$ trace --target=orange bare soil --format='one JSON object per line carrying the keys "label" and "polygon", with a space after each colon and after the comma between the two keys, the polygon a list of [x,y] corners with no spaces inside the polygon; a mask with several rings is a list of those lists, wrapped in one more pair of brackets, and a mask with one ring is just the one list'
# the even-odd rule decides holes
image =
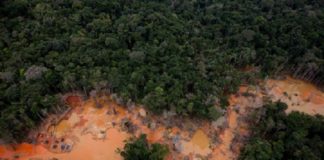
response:
{"label": "orange bare soil", "polygon": [[82,104],[82,100],[80,96],[74,95],[69,95],[71,96],[67,96],[65,99],[65,101],[69,106],[73,107],[77,107],[81,105]]}
{"label": "orange bare soil", "polygon": [[[118,105],[108,96],[102,96],[84,101],[78,96],[70,96],[66,98],[66,101],[72,108],[59,123],[55,125],[47,124],[44,130],[37,135],[37,140],[36,144],[30,144],[24,143],[16,145],[4,145],[0,146],[0,159],[45,159],[56,158],[62,160],[69,160],[73,159],[84,160],[117,160],[123,158],[115,151],[119,148],[122,149],[125,140],[132,136],[138,136],[142,133],[147,134],[148,140],[153,143],[154,142],[163,143],[169,145],[170,153],[166,159],[182,159],[187,156],[189,159],[200,158],[205,158],[217,160],[227,160],[236,159],[242,146],[244,145],[244,141],[249,135],[248,124],[245,120],[250,114],[252,109],[262,106],[264,96],[268,96],[273,100],[280,100],[286,102],[288,105],[287,113],[295,110],[313,114],[317,113],[324,115],[324,94],[311,84],[288,77],[283,80],[269,80],[264,83],[264,90],[261,90],[259,86],[242,86],[237,94],[231,95],[229,100],[230,104],[227,109],[226,114],[214,122],[184,118],[177,118],[174,116],[155,116],[148,113],[142,107],[128,108]],[[250,96],[243,95],[248,92]],[[99,109],[97,103],[101,104]]]}
{"label": "orange bare soil", "polygon": [[323,108],[324,100],[324,93],[319,90],[313,85],[309,83],[299,80],[294,79],[290,77],[285,78],[287,79],[281,80],[268,80],[266,85],[269,93],[269,96],[274,100],[279,100],[283,102],[287,103],[288,107],[287,112],[288,113],[295,110],[297,111],[304,112],[311,115],[318,114],[324,115],[324,106]]}

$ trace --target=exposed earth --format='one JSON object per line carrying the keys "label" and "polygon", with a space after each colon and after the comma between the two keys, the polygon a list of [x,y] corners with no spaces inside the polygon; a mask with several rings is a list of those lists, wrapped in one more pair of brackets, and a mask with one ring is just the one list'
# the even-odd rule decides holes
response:
{"label": "exposed earth", "polygon": [[324,93],[319,90],[313,85],[303,81],[288,77],[281,80],[275,80],[271,79],[263,82],[256,86],[241,86],[239,91],[236,95],[231,95],[229,100],[230,104],[224,112],[224,115],[216,121],[212,121],[184,118],[176,116],[175,112],[169,111],[160,116],[154,115],[148,112],[141,106],[136,106],[132,104],[125,106],[118,105],[114,99],[114,95],[104,96],[95,96],[84,101],[81,96],[76,94],[70,94],[65,97],[66,102],[71,107],[66,113],[60,116],[52,116],[42,124],[38,132],[33,133],[35,141],[32,143],[25,143],[14,145],[0,145],[0,159],[9,159],[44,160],[52,159],[69,160],[73,159],[82,160],[115,160],[122,159],[117,150],[123,148],[126,139],[133,136],[138,136],[143,133],[147,134],[149,141],[162,143],[168,145],[171,152],[167,158],[170,159],[201,159],[228,160],[237,158],[240,150],[249,136],[249,122],[254,109],[262,106],[265,99],[269,99],[275,101],[279,100],[287,103],[288,107],[287,112],[296,111],[304,112],[312,115],[317,114],[324,115]]}

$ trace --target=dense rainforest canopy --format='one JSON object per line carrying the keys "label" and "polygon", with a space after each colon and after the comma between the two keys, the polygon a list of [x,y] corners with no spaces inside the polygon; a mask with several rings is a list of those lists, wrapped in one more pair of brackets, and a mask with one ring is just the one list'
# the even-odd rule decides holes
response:
{"label": "dense rainforest canopy", "polygon": [[123,149],[123,151],[119,151],[124,160],[164,160],[167,155],[169,152],[167,145],[163,145],[158,143],[149,144],[145,134],[140,135],[137,139],[132,138],[126,143]]}
{"label": "dense rainforest canopy", "polygon": [[195,116],[215,119],[220,115],[213,105],[223,106],[227,105],[227,95],[236,91],[242,82],[250,82],[254,75],[242,71],[242,67],[253,66],[261,69],[261,75],[274,75],[284,72],[288,72],[297,77],[306,79],[320,84],[324,75],[324,44],[324,2],[320,0],[144,0],[54,0],[5,0],[0,2],[0,138],[21,140],[27,131],[36,126],[47,114],[57,110],[59,94],[78,90],[87,93],[92,90],[108,89],[119,96],[122,103],[131,101],[143,104],[156,113],[160,113],[165,109],[172,109],[182,116]]}
{"label": "dense rainforest canopy", "polygon": [[277,103],[268,104],[264,106],[265,115],[261,117],[260,121],[256,125],[253,130],[254,132],[252,137],[249,142],[242,151],[240,159],[243,160],[282,160],[280,159],[289,160],[320,160],[324,159],[324,117],[319,115],[315,116],[306,115],[306,114],[298,112],[293,112],[287,115],[285,112],[287,105],[278,101]]}

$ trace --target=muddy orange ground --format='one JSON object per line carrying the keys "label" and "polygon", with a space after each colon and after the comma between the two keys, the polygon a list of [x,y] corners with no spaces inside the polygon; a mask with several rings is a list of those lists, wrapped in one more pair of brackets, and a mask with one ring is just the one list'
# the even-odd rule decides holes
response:
{"label": "muddy orange ground", "polygon": [[286,79],[282,80],[268,80],[266,83],[266,87],[267,87],[269,91],[269,95],[271,96],[273,100],[279,100],[284,102],[287,103],[288,107],[287,112],[288,113],[292,111],[297,111],[304,112],[311,115],[318,114],[324,115],[324,93],[319,90],[315,86],[310,83],[288,77]]}
{"label": "muddy orange ground", "polygon": [[[15,145],[15,151],[12,147],[0,146],[0,158],[7,158],[12,159],[19,156],[19,159],[42,159],[57,158],[63,160],[77,159],[80,160],[117,160],[121,159],[120,155],[116,152],[117,148],[122,148],[125,140],[133,135],[126,132],[119,126],[112,126],[113,123],[119,124],[123,118],[127,118],[140,128],[133,134],[137,136],[142,133],[147,133],[149,142],[158,142],[168,144],[172,154],[168,156],[168,159],[181,159],[186,155],[192,159],[198,154],[204,155],[209,154],[209,159],[222,160],[226,160],[235,159],[239,153],[232,148],[233,141],[236,135],[248,135],[247,125],[239,121],[239,118],[246,116],[248,112],[247,107],[255,104],[255,100],[250,99],[243,96],[231,95],[230,102],[226,115],[227,127],[218,135],[219,143],[210,148],[211,142],[208,136],[210,125],[204,125],[198,127],[195,134],[191,135],[188,131],[182,130],[176,127],[168,128],[162,125],[158,125],[155,130],[151,130],[148,126],[142,124],[143,117],[139,116],[140,108],[137,107],[131,112],[115,103],[108,98],[99,98],[98,101],[103,104],[103,108],[98,109],[92,99],[83,102],[80,97],[73,96],[66,99],[67,103],[74,107],[71,113],[66,117],[57,125],[48,130],[46,134],[65,138],[73,142],[73,149],[69,152],[54,152],[50,148],[52,144],[46,145],[41,142],[37,145],[33,145],[25,143],[19,145]],[[288,112],[295,110],[305,112],[311,114],[324,114],[324,93],[320,91],[314,86],[308,83],[288,77],[283,80],[269,80],[265,82],[265,88],[267,88],[266,96],[270,96],[274,100],[281,100],[288,104]],[[173,146],[171,138],[180,133],[181,138],[187,141],[181,141],[183,145],[183,151],[179,153],[172,150]],[[246,92],[254,93],[259,100],[265,95],[254,89],[257,87],[241,86],[238,94]],[[157,118],[153,116],[149,121],[155,121]],[[111,112],[118,113],[112,116]],[[235,111],[238,105],[239,111]]]}

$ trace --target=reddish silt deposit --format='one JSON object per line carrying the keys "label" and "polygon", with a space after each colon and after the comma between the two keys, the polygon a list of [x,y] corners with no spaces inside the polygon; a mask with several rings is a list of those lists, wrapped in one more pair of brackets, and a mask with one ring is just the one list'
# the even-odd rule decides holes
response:
{"label": "reddish silt deposit", "polygon": [[269,97],[273,100],[280,100],[286,102],[288,105],[287,113],[295,110],[313,114],[318,113],[324,115],[324,94],[311,84],[288,77],[283,80],[268,80],[258,86],[241,86],[237,94],[231,95],[229,100],[230,104],[227,109],[225,114],[217,120],[213,122],[202,120],[177,117],[172,111],[166,112],[162,115],[156,116],[149,113],[142,107],[132,105],[128,107],[119,105],[109,96],[100,96],[83,101],[81,97],[74,95],[66,97],[65,102],[71,106],[71,109],[53,123],[53,120],[48,120],[41,128],[41,132],[35,135],[36,142],[33,144],[24,143],[15,145],[0,145],[0,158],[4,159],[43,160],[51,159],[68,160],[74,159],[81,160],[118,160],[123,158],[115,151],[119,148],[122,149],[126,140],[133,136],[138,136],[143,133],[147,134],[148,140],[152,143],[158,142],[169,145],[170,153],[166,159],[182,159],[186,157],[190,159],[206,158],[216,160],[227,160],[236,159],[240,150],[249,136],[248,118],[252,110],[263,105],[263,98]]}
{"label": "reddish silt deposit", "polygon": [[324,115],[324,106],[323,108],[324,100],[324,93],[319,90],[313,85],[309,83],[299,80],[294,79],[290,77],[285,78],[287,79],[281,80],[268,80],[266,84],[269,96],[274,100],[279,100],[283,102],[287,103],[288,107],[287,112],[288,113],[292,111],[297,111],[304,112],[311,115],[318,114]]}
{"label": "reddish silt deposit", "polygon": [[65,98],[64,99],[65,103],[66,103],[70,106],[72,107],[76,107],[81,106],[83,101],[82,100],[81,96],[77,95],[67,95],[63,97]]}

